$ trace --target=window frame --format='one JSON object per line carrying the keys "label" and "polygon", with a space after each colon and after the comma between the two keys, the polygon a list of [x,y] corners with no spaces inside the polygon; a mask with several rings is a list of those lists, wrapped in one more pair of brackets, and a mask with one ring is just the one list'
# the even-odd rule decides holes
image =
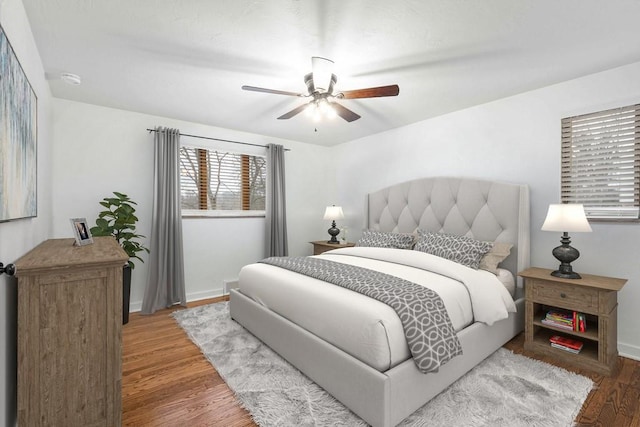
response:
{"label": "window frame", "polygon": [[[266,210],[257,210],[217,209],[186,209],[182,207],[182,199],[180,206],[181,212],[181,217],[185,219],[194,218],[264,218],[266,215]],[[228,154],[236,156],[259,157],[264,159],[265,200],[267,191],[266,180],[267,157],[264,148],[260,147],[262,149],[231,150],[226,147],[222,147],[215,145],[201,144],[181,143],[180,149],[185,148]],[[198,172],[201,179],[204,175],[200,168],[203,163],[202,159],[199,154],[198,159]],[[248,196],[242,196],[240,201],[243,205],[248,202]],[[200,189],[199,204],[202,205],[202,189]],[[182,154],[180,154],[180,162],[182,158]],[[181,199],[182,197],[182,187],[181,189]],[[182,173],[180,178],[182,181]]]}
{"label": "window frame", "polygon": [[[560,198],[562,203],[583,203],[589,222],[640,222],[640,103],[626,106],[561,118],[561,157]],[[617,198],[617,202],[608,202],[612,197]]]}

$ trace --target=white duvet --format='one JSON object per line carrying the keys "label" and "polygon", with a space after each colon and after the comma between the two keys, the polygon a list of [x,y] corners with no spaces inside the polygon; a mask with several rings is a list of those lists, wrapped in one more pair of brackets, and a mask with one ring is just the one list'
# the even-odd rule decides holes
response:
{"label": "white duvet", "polygon": [[[393,309],[381,302],[341,287],[270,265],[258,263],[245,266],[241,271],[239,277],[241,292],[254,300],[378,370],[385,371],[411,357],[406,342],[401,322]],[[455,330],[459,331],[474,321],[490,324],[507,317],[509,312],[515,312],[515,304],[510,294],[494,274],[481,270],[474,270],[448,260],[417,251],[381,248],[353,247],[330,251],[318,256],[329,260],[355,265],[390,274],[430,288],[439,294],[445,304]]]}

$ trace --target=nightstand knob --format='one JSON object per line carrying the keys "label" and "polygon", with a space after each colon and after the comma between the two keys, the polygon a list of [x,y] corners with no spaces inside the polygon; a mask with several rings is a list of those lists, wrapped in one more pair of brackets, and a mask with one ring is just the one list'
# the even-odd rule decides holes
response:
{"label": "nightstand knob", "polygon": [[566,294],[564,293],[562,293],[560,294],[561,298],[566,298]]}

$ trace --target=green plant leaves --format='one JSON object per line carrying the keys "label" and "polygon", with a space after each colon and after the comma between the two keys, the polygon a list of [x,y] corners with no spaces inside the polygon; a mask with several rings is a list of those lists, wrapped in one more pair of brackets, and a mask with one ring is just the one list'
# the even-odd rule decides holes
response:
{"label": "green plant leaves", "polygon": [[146,236],[135,233],[135,225],[139,220],[135,213],[135,209],[133,205],[138,205],[133,201],[124,193],[114,192],[115,197],[106,197],[99,204],[108,209],[100,212],[96,221],[96,226],[90,229],[93,236],[114,236],[125,252],[129,255],[130,259],[128,263],[132,270],[135,266],[131,259],[137,259],[144,262],[137,254],[143,251],[149,253],[149,249],[144,246],[137,240]]}

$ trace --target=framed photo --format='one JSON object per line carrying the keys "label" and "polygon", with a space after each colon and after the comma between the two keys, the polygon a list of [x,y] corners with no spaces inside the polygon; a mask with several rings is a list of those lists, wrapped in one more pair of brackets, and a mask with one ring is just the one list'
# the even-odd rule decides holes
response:
{"label": "framed photo", "polygon": [[12,48],[2,27],[0,25],[0,188],[0,222],[37,216],[37,98]]}
{"label": "framed photo", "polygon": [[89,244],[94,243],[90,231],[90,229],[85,218],[73,218],[70,219],[74,233],[76,245],[80,246]]}

